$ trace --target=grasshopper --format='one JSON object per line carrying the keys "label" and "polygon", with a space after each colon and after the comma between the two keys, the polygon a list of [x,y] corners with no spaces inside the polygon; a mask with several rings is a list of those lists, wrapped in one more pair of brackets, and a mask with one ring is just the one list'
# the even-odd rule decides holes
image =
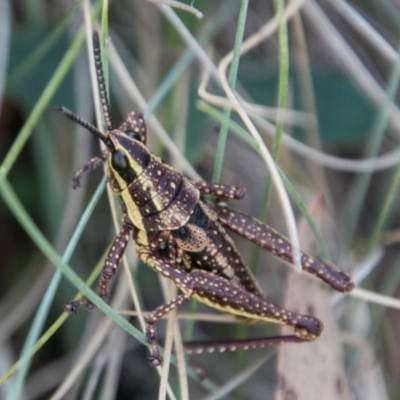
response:
{"label": "grasshopper", "polygon": [[[85,128],[105,144],[106,149],[101,156],[92,159],[75,173],[72,185],[78,188],[82,174],[106,162],[108,183],[115,194],[120,197],[123,215],[122,226],[105,259],[98,289],[98,296],[107,299],[109,283],[117,269],[130,238],[133,238],[138,256],[148,266],[176,284],[180,292],[175,299],[158,307],[146,320],[146,334],[150,347],[151,354],[148,361],[156,367],[161,361],[155,326],[158,320],[171,311],[192,298],[248,322],[273,322],[291,327],[294,334],[238,341],[206,343],[198,342],[185,343],[184,347],[186,352],[218,351],[253,348],[282,343],[312,341],[322,333],[323,324],[315,317],[292,312],[269,302],[244,262],[227,230],[235,232],[292,264],[292,246],[284,236],[258,220],[227,206],[224,201],[242,199],[246,191],[240,187],[188,179],[149,151],[146,146],[146,127],[141,112],[131,112],[119,127],[115,128],[111,120],[109,102],[105,88],[98,33],[93,33],[94,56],[99,90],[107,132],[102,132],[64,107],[58,109],[67,117]],[[303,269],[321,279],[337,291],[349,292],[354,286],[349,275],[302,252],[301,261]],[[87,299],[68,303],[65,307],[68,311],[75,312],[79,306],[94,307]],[[204,199],[207,194],[217,198],[213,203]]]}

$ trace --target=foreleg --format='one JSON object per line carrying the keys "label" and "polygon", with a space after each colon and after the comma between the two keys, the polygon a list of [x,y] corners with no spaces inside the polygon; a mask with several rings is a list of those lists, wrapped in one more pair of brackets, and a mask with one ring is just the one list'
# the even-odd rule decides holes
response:
{"label": "foreleg", "polygon": [[105,161],[108,150],[104,150],[101,156],[94,157],[89,160],[89,162],[84,165],[75,172],[72,180],[73,184],[73,190],[81,186],[80,180],[83,174],[96,168],[103,164],[104,160]]}
{"label": "foreleg", "polygon": [[151,348],[151,354],[148,358],[149,363],[153,366],[157,366],[161,364],[161,360],[156,332],[155,325],[159,319],[185,302],[190,299],[193,294],[193,290],[195,283],[188,273],[184,272],[174,260],[160,258],[148,247],[144,247],[137,246],[139,258],[148,266],[158,273],[171,280],[178,286],[182,293],[173,300],[166,304],[159,306],[146,320],[146,336]]}
{"label": "foreleg", "polygon": [[[131,225],[124,223],[120,231],[114,241],[106,257],[102,270],[98,290],[98,295],[103,299],[107,299],[109,288],[109,282],[115,274],[132,233],[133,229]],[[81,306],[85,306],[89,309],[93,309],[93,303],[84,298],[83,299],[68,303],[64,306],[65,310],[71,312],[76,312],[77,308]]]}

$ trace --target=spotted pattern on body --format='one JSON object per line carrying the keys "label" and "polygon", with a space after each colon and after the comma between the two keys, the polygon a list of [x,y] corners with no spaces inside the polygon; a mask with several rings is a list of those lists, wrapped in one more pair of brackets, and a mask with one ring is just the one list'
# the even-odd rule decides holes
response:
{"label": "spotted pattern on body", "polygon": [[189,180],[184,177],[171,167],[161,163],[159,158],[150,153],[139,141],[121,135],[113,131],[109,133],[117,150],[123,152],[129,164],[127,168],[120,171],[115,168],[113,154],[109,155],[108,160],[109,167],[108,178],[113,191],[120,196],[125,205],[129,219],[137,228],[147,232],[151,231],[168,230],[176,229],[184,225],[189,219],[200,197],[200,193]]}
{"label": "spotted pattern on body", "polygon": [[[175,192],[182,184],[182,175],[178,173],[166,164],[161,163],[161,161],[157,156],[152,156],[150,162],[145,171],[134,180],[129,186],[129,193],[137,205],[139,207],[143,207],[152,200],[157,203],[158,205],[159,200],[154,201],[154,198],[161,195],[165,192]],[[164,203],[161,204],[160,209],[164,209]]]}
{"label": "spotted pattern on body", "polygon": [[[178,230],[172,232],[178,246],[184,249],[189,260],[186,264],[188,266],[188,270],[199,269],[211,272],[228,280],[236,283],[251,293],[264,298],[263,292],[257,283],[254,277],[243,261],[237,248],[230,236],[226,235],[223,228],[216,219],[212,209],[205,203],[201,202],[197,206],[194,212],[186,225]],[[200,228],[202,232],[199,236],[201,247],[189,249],[186,244],[194,242],[198,239],[195,235],[194,227]]]}

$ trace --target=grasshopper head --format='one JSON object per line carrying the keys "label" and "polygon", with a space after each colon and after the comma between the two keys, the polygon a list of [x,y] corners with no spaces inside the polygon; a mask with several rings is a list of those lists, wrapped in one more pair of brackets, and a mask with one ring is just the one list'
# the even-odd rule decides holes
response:
{"label": "grasshopper head", "polygon": [[[123,131],[115,129],[108,133],[107,137],[110,143],[108,147],[110,151],[107,157],[109,169],[109,178],[114,191],[119,192],[123,190],[135,179],[139,176],[148,165],[151,159],[150,153],[141,140],[140,136],[134,131]],[[113,182],[117,183],[118,185],[113,184]]]}

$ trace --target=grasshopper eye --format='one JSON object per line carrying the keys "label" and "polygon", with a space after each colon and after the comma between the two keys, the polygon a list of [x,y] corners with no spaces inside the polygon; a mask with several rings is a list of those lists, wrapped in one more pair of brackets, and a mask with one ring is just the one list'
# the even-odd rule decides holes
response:
{"label": "grasshopper eye", "polygon": [[121,172],[125,171],[128,168],[129,164],[127,158],[123,152],[119,151],[115,151],[112,155],[112,166],[116,171]]}
{"label": "grasshopper eye", "polygon": [[136,172],[134,170],[129,164],[127,156],[122,152],[120,151],[116,151],[112,153],[111,164],[112,167],[121,177],[127,184],[130,184],[137,176]]}
{"label": "grasshopper eye", "polygon": [[128,130],[123,133],[127,134],[125,135],[131,138],[132,139],[139,140],[137,141],[142,141],[142,138],[140,134],[139,133],[132,130]]}

